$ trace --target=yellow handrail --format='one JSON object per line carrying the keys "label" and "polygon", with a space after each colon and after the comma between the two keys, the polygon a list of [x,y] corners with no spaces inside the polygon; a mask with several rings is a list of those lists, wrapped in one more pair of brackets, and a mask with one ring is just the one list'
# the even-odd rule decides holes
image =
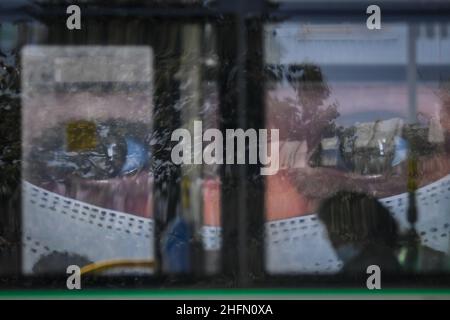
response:
{"label": "yellow handrail", "polygon": [[152,260],[140,260],[120,259],[115,260],[109,260],[97,262],[92,263],[82,267],[80,271],[81,275],[92,272],[97,272],[113,268],[124,267],[138,267],[155,268],[156,262]]}

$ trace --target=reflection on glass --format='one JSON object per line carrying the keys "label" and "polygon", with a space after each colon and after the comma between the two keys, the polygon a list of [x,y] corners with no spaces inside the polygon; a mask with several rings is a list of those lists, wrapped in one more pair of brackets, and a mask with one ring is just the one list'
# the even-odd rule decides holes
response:
{"label": "reflection on glass", "polygon": [[[266,27],[266,69],[269,83],[266,95],[267,127],[280,129],[280,173],[267,177],[266,213],[267,221],[267,269],[274,273],[331,273],[350,268],[348,263],[359,261],[359,267],[377,259],[365,259],[388,247],[393,249],[401,269],[420,271],[443,270],[449,259],[449,209],[450,159],[448,151],[448,93],[450,40],[442,32],[448,25],[412,26],[401,24],[388,24],[379,32],[371,32],[363,26],[350,24],[303,24],[287,22]],[[382,234],[390,221],[381,217],[387,208],[399,229],[396,246],[386,245],[382,239],[359,233],[359,229]],[[415,251],[417,258],[411,263],[411,249],[416,238],[420,244]],[[431,28],[435,31],[431,34],[423,31]],[[382,254],[379,259],[382,264],[386,256]]]}

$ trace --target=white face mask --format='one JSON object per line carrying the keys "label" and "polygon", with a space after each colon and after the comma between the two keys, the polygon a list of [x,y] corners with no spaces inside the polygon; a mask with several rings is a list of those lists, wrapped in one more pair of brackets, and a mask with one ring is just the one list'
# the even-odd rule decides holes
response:
{"label": "white face mask", "polygon": [[348,261],[358,254],[360,252],[360,248],[359,248],[353,244],[344,244],[342,245],[341,245],[335,249],[336,253],[340,260],[342,260],[344,263]]}

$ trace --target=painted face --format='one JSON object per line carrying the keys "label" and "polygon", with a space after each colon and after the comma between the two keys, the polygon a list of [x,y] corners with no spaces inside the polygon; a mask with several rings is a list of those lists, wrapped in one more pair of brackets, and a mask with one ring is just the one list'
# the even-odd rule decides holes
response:
{"label": "painted face", "polygon": [[[280,171],[276,176],[267,177],[268,192],[266,196],[267,216],[269,220],[291,217],[315,212],[321,200],[341,190],[361,192],[382,198],[402,193],[407,191],[410,164],[407,159],[413,152],[416,157],[417,172],[414,178],[418,187],[424,186],[445,176],[450,172],[450,158],[447,153],[449,125],[447,126],[448,100],[437,98],[432,88],[421,85],[418,90],[419,111],[418,124],[409,124],[407,117],[407,102],[398,98],[407,95],[407,89],[404,84],[375,83],[375,84],[331,82],[325,86],[305,86],[298,90],[295,84],[274,86],[267,96],[268,117],[267,126],[271,128],[280,128]],[[375,103],[382,106],[385,110],[377,110]],[[285,199],[286,193],[293,194]]]}

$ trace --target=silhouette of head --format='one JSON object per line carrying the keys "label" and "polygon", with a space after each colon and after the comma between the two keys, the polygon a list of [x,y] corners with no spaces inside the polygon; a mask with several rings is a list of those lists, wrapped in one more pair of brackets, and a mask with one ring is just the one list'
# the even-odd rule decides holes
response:
{"label": "silhouette of head", "polygon": [[325,200],[324,200],[319,209],[319,218],[326,226],[331,243],[336,250],[343,246],[351,245],[358,248],[362,248],[368,245],[377,245],[391,248],[395,247],[397,241],[398,231],[397,223],[386,208],[375,198],[362,193],[341,191]]}

